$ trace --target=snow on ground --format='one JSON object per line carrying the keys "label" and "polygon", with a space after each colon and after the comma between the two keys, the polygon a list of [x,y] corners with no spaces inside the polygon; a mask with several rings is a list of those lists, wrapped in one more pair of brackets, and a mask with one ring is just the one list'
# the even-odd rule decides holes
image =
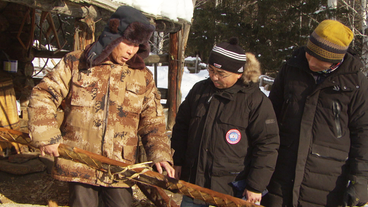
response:
{"label": "snow on ground", "polygon": [[[182,100],[183,102],[185,98],[194,84],[209,77],[208,74],[207,70],[200,70],[199,73],[190,73],[186,66],[185,68],[182,79],[181,90],[182,96]],[[160,88],[167,88],[168,86],[168,66],[158,66],[157,69],[157,87]],[[260,87],[261,91],[265,93],[268,97],[269,91],[265,90],[264,87]],[[154,67],[152,66],[148,66],[148,67],[154,74]]]}
{"label": "snow on ground", "polygon": [[[201,80],[203,80],[209,77],[208,74],[207,70],[202,70],[201,69],[199,73],[190,73],[188,69],[185,66],[182,79],[181,90],[182,96],[182,100],[183,102],[185,98],[195,83]],[[168,88],[168,66],[158,66],[157,69],[157,87],[160,88]],[[148,66],[148,67],[154,74],[154,67],[152,66]]]}

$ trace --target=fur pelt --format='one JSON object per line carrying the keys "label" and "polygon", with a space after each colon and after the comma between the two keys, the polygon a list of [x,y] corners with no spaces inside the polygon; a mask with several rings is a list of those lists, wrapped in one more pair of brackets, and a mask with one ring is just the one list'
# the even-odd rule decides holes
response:
{"label": "fur pelt", "polygon": [[259,81],[259,77],[261,74],[261,70],[259,61],[257,59],[254,54],[247,52],[245,54],[247,58],[244,71],[241,78],[246,85],[247,85],[251,82],[253,82],[255,83]]}

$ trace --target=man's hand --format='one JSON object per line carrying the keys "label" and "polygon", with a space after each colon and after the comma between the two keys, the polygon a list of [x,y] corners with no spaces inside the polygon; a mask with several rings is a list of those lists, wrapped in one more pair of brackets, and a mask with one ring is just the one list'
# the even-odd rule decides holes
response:
{"label": "man's hand", "polygon": [[243,196],[246,196],[247,200],[247,201],[252,203],[257,204],[259,205],[261,201],[262,195],[261,193],[257,193],[250,191],[246,189],[245,189],[243,193]]}
{"label": "man's hand", "polygon": [[58,148],[59,144],[54,144],[50,145],[40,146],[41,156],[44,156],[46,154],[56,157],[60,157],[59,156]]}
{"label": "man's hand", "polygon": [[367,182],[365,178],[355,178],[360,182],[352,181],[351,181],[349,185],[344,194],[343,200],[344,202],[344,206],[364,206],[368,200],[367,186]]}
{"label": "man's hand", "polygon": [[162,167],[165,168],[166,172],[167,171],[168,176],[174,178],[175,172],[174,168],[166,161],[161,161],[163,162],[155,163],[155,165],[157,170],[161,175],[163,171],[162,168]]}
{"label": "man's hand", "polygon": [[181,174],[182,166],[174,166],[175,172],[175,178],[179,180],[181,176]]}

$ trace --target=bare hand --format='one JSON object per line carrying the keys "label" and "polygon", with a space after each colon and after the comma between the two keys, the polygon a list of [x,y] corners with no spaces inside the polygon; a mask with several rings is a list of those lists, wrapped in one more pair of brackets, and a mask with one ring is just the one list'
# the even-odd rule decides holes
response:
{"label": "bare hand", "polygon": [[246,196],[248,202],[252,203],[257,204],[259,205],[261,201],[262,195],[261,193],[257,193],[247,190],[246,188],[243,193],[243,196]]}
{"label": "bare hand", "polygon": [[56,157],[59,157],[59,153],[58,150],[59,144],[54,144],[50,145],[40,146],[41,156],[44,156],[46,154]]}
{"label": "bare hand", "polygon": [[174,166],[175,172],[175,178],[179,180],[181,176],[181,174],[182,166]]}
{"label": "bare hand", "polygon": [[157,170],[161,175],[163,171],[162,168],[162,167],[165,168],[166,172],[167,171],[168,176],[174,178],[175,172],[174,168],[166,161],[161,161],[163,162],[155,163],[155,165]]}

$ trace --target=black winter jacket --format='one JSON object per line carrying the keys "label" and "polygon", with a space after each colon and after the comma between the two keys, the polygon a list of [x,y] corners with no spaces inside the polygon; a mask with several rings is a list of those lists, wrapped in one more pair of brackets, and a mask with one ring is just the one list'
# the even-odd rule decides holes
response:
{"label": "black winter jacket", "polygon": [[[308,67],[308,63],[305,57],[305,48],[301,47],[294,52],[293,56],[281,70],[274,83],[269,97],[273,104],[278,120],[280,131],[280,144],[279,155],[275,172],[268,188],[270,195],[276,195],[284,198],[284,203],[290,203],[294,206],[342,206],[344,193],[349,179],[353,180],[358,177],[368,177],[368,83],[365,76],[360,72],[361,62],[355,57],[350,54],[346,54],[343,63],[334,71],[328,75],[322,83],[316,84],[316,81]],[[274,202],[272,206],[282,205]]]}
{"label": "black winter jacket", "polygon": [[266,187],[273,173],[277,157],[277,151],[279,144],[278,128],[276,118],[270,101],[259,89],[257,84],[252,83],[248,87],[240,81],[230,88],[221,90],[215,88],[211,80],[207,79],[196,84],[191,90],[179,109],[173,131],[172,146],[175,150],[174,157],[174,164],[182,167],[181,179],[223,193],[233,195],[233,190],[230,183],[236,180],[246,180],[247,188],[261,193]]}

